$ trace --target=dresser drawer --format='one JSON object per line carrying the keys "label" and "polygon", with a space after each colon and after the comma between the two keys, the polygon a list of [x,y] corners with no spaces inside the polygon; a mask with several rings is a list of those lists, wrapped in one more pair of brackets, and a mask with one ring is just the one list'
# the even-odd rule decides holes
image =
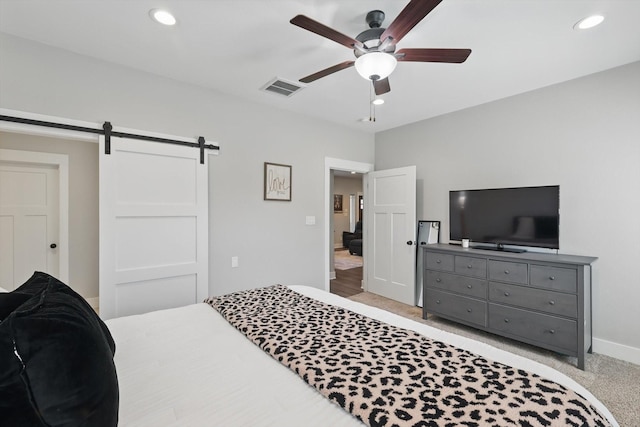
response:
{"label": "dresser drawer", "polygon": [[426,252],[426,260],[425,264],[427,269],[437,270],[444,271],[454,271],[454,255],[438,253],[436,252]]}
{"label": "dresser drawer", "polygon": [[489,279],[492,280],[523,284],[528,284],[528,264],[493,260],[489,260]]}
{"label": "dresser drawer", "polygon": [[486,259],[480,258],[471,257],[463,256],[455,256],[455,272],[457,273],[480,278],[486,278],[487,263]]}
{"label": "dresser drawer", "polygon": [[567,292],[576,293],[577,291],[577,271],[573,269],[558,267],[531,265],[531,285],[543,288]]}
{"label": "dresser drawer", "polygon": [[490,301],[523,307],[568,317],[577,317],[577,296],[574,295],[537,289],[529,287],[491,282],[489,285],[489,297]]}
{"label": "dresser drawer", "polygon": [[486,280],[477,279],[448,273],[430,270],[427,270],[425,276],[426,282],[426,286],[443,290],[455,292],[466,295],[479,298],[486,299],[487,291],[487,284]]}
{"label": "dresser drawer", "polygon": [[573,320],[569,320],[545,314],[530,312],[525,310],[489,303],[489,328],[496,330],[528,340],[532,340],[539,344],[544,344],[571,352],[577,352],[577,322]]}
{"label": "dresser drawer", "polygon": [[449,293],[433,289],[427,288],[425,291],[426,300],[425,301],[426,311],[431,313],[440,314],[480,326],[486,327],[486,308],[487,304],[485,301]]}

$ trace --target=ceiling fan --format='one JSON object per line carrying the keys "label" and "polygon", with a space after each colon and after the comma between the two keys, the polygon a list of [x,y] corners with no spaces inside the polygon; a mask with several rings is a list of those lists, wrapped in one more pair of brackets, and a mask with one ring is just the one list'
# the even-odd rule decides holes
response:
{"label": "ceiling fan", "polygon": [[370,11],[366,16],[366,21],[370,28],[352,38],[303,15],[298,15],[289,21],[297,26],[334,41],[353,50],[357,60],[346,61],[327,68],[300,79],[304,83],[309,83],[338,71],[354,66],[360,75],[364,78],[372,81],[376,95],[380,95],[391,91],[388,76],[394,71],[397,61],[406,62],[430,62],[461,63],[465,61],[471,53],[470,49],[415,48],[401,49],[396,52],[396,44],[418,23],[443,0],[411,0],[390,25],[386,29],[381,27],[386,14],[379,10]]}

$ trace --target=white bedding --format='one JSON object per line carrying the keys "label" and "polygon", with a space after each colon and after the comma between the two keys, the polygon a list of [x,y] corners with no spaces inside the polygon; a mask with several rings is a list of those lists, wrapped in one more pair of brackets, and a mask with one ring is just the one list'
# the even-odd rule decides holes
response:
{"label": "white bedding", "polygon": [[[258,348],[231,326],[209,305],[205,303],[106,321],[116,343],[115,359],[120,389],[120,426],[222,426],[226,427],[245,426],[311,427],[316,426],[362,426],[363,424],[336,405],[327,400],[292,372]],[[553,380],[575,390],[593,403],[614,425],[619,426],[609,411],[589,392],[573,380],[550,367],[467,338],[448,333],[376,308],[357,303],[317,289],[303,286],[289,286],[292,290],[322,301],[343,307],[397,326],[413,330],[438,340],[444,341],[494,360],[530,371]]]}

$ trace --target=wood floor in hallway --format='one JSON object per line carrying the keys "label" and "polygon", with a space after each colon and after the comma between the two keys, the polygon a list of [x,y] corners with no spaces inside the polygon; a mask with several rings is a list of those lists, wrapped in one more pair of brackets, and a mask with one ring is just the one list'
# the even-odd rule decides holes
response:
{"label": "wood floor in hallway", "polygon": [[363,266],[346,270],[335,270],[336,275],[336,279],[331,280],[330,285],[330,292],[343,297],[349,297],[363,292],[361,285],[363,274]]}

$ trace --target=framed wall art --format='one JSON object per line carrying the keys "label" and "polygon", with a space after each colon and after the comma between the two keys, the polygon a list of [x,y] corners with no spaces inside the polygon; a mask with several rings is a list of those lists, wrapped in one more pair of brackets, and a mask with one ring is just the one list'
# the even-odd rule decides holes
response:
{"label": "framed wall art", "polygon": [[292,166],[265,162],[264,165],[264,200],[287,201],[291,201]]}
{"label": "framed wall art", "polygon": [[343,210],[343,195],[341,194],[334,194],[334,212],[342,212]]}

